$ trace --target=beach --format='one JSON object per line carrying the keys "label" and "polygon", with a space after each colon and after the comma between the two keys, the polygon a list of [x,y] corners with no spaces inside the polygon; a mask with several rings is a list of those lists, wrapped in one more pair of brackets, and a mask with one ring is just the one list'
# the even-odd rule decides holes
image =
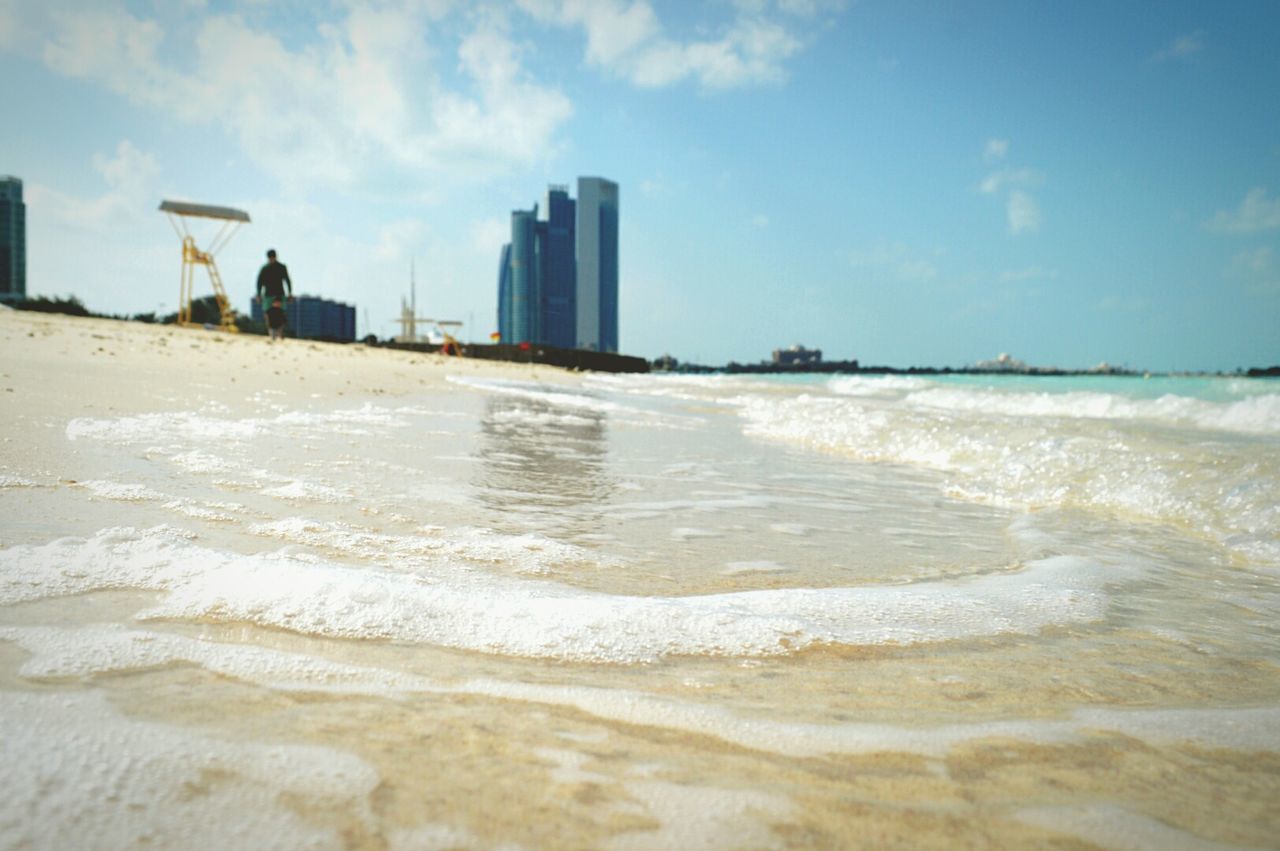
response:
{"label": "beach", "polygon": [[0,848],[478,848],[1280,848],[1280,383],[1248,379],[609,375],[155,325],[1,310],[0,442]]}

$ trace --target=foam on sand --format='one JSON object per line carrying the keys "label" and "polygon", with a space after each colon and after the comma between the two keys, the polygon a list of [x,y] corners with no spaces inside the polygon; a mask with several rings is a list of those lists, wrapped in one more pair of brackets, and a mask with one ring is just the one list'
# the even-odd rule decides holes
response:
{"label": "foam on sand", "polygon": [[131,502],[152,501],[166,499],[165,495],[158,492],[142,484],[133,484],[119,483],[102,480],[78,481],[77,486],[87,489],[95,498]]}
{"label": "foam on sand", "polygon": [[328,637],[405,641],[499,654],[609,663],[647,662],[674,655],[775,656],[818,644],[906,644],[1010,633],[1034,633],[1048,626],[1100,619],[1106,610],[1105,585],[1122,577],[1115,567],[1063,555],[1030,563],[1021,570],[958,581],[827,589],[793,588],[681,597],[635,597],[594,593],[543,581],[496,576],[457,566],[425,575],[372,566],[359,567],[284,552],[249,556],[201,547],[190,536],[166,526],[149,529],[112,528],[87,539],[65,538],[41,546],[15,546],[0,552],[0,602],[9,603],[104,589],[150,589],[164,594],[144,618],[239,621]]}
{"label": "foam on sand", "polygon": [[6,791],[0,798],[0,845],[17,848],[232,847],[279,849],[334,847],[341,842],[335,832],[305,822],[279,800],[279,793],[357,801],[370,793],[380,780],[376,771],[355,756],[315,746],[236,743],[160,724],[131,721],[117,714],[102,694],[0,692],[0,727],[21,733],[0,739],[0,784]]}
{"label": "foam on sand", "polygon": [[1082,708],[1058,718],[1002,720],[912,727],[878,723],[815,724],[771,720],[737,713],[715,703],[696,702],[623,689],[478,679],[449,683],[380,668],[349,665],[307,655],[111,626],[91,626],[82,628],[24,627],[0,628],[0,640],[16,642],[33,655],[20,669],[23,676],[42,680],[81,679],[103,673],[146,670],[178,663],[196,664],[209,671],[276,690],[383,696],[415,694],[461,694],[575,709],[606,721],[705,735],[749,749],[799,757],[893,751],[942,758],[959,745],[996,737],[1045,744],[1076,743],[1092,735],[1119,733],[1153,746],[1192,744],[1207,748],[1280,753],[1280,707],[1128,710],[1097,707]]}
{"label": "foam on sand", "polygon": [[410,417],[428,413],[412,407],[391,408],[366,402],[357,408],[318,412],[293,410],[271,417],[236,417],[220,410],[204,412],[178,411],[109,418],[82,417],[71,419],[64,432],[69,440],[93,440],[118,444],[183,444],[187,455],[191,454],[191,446],[250,441],[262,436],[282,434],[301,436],[320,434],[369,435],[370,429],[403,428],[410,424]]}

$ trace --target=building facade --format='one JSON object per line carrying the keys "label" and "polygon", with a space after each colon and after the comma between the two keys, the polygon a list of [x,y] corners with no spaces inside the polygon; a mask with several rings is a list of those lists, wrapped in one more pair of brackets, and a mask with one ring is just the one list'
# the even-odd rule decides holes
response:
{"label": "building facade", "polygon": [[0,176],[0,302],[7,303],[22,302],[26,297],[26,249],[25,244],[26,226],[25,205],[23,201],[22,181],[16,177]]}
{"label": "building facade", "polygon": [[772,363],[781,366],[811,365],[822,363],[822,349],[809,349],[799,344],[795,344],[787,349],[772,350]]}
{"label": "building facade", "polygon": [[616,183],[598,177],[580,177],[578,181],[577,228],[577,348],[608,352],[618,352],[618,187]]}
{"label": "building facade", "polygon": [[618,347],[618,226],[617,185],[601,178],[579,178],[577,201],[570,197],[568,186],[549,186],[542,205],[512,212],[511,241],[502,247],[498,273],[498,329],[501,340],[508,343],[539,343],[566,349],[577,348],[616,352]]}
{"label": "building facade", "polygon": [[540,332],[537,305],[540,299],[540,277],[538,270],[537,231],[537,206],[530,211],[513,211],[511,219],[510,268],[510,323],[512,339],[518,341],[538,341]]}
{"label": "building facade", "polygon": [[[286,324],[286,336],[340,342],[351,342],[355,340],[356,330],[356,307],[347,304],[310,296],[300,296],[285,302]],[[258,322],[265,322],[265,316],[261,300],[255,296],[251,303],[251,318]]]}
{"label": "building facade", "polygon": [[541,277],[540,305],[541,321],[538,341],[561,348],[576,348],[576,319],[577,283],[575,249],[575,201],[569,197],[568,187],[553,186],[548,189],[539,222],[539,266]]}

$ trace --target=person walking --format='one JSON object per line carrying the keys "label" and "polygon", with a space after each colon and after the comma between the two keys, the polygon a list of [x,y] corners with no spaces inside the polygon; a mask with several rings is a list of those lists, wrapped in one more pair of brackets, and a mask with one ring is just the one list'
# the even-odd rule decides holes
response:
{"label": "person walking", "polygon": [[272,340],[284,338],[285,318],[284,301],[292,299],[292,283],[286,266],[277,260],[277,253],[273,248],[266,251],[267,261],[260,270],[257,281],[257,293],[267,319]]}

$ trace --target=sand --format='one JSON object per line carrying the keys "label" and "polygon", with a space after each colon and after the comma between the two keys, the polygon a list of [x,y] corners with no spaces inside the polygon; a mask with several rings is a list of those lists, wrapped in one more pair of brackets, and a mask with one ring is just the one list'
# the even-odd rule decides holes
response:
{"label": "sand", "polygon": [[[641,848],[1055,847],[1166,848],[1275,847],[1280,830],[1280,722],[1274,660],[1247,642],[1154,635],[1119,616],[1096,628],[1105,599],[1089,582],[1044,577],[1078,569],[1069,559],[1009,566],[1011,511],[928,498],[891,530],[874,509],[820,498],[849,528],[823,532],[793,516],[758,524],[762,496],[748,487],[727,499],[702,463],[699,425],[707,411],[614,410],[598,395],[568,412],[535,397],[582,391],[583,377],[556,369],[168,327],[1,310],[0,589],[11,603],[0,606],[0,847]],[[787,648],[770,642],[799,606],[769,620],[744,600],[791,601],[838,582],[827,564],[803,566],[797,554],[836,532],[877,554],[855,583],[876,586],[883,565],[916,570],[929,599],[873,587],[850,603],[937,613],[936,636]],[[756,623],[766,642],[684,655],[647,655],[666,631],[645,622],[660,615],[698,641]],[[723,454],[812,484],[832,465],[743,441]],[[901,557],[895,541],[938,534],[953,520],[966,530],[964,559],[950,558],[946,541]],[[565,633],[520,631],[549,587],[563,598]],[[1010,611],[1000,630],[947,630],[993,600]],[[866,485],[914,492],[919,473],[883,470]],[[950,573],[977,565],[980,577],[944,590]],[[1160,530],[1136,530],[1134,548],[1159,546]],[[515,408],[492,390],[510,385],[525,395]],[[667,498],[627,503],[628,488]],[[133,437],[116,442],[103,429],[129,429]],[[445,623],[438,637],[414,618]]]}

